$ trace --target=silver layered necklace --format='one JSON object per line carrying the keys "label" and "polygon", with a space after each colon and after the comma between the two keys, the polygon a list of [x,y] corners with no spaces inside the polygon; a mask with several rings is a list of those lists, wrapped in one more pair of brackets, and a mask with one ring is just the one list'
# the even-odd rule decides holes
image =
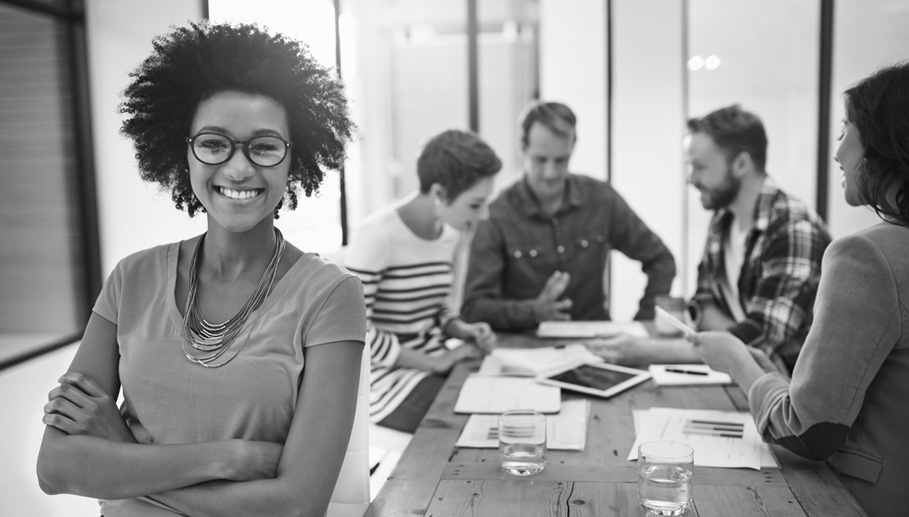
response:
{"label": "silver layered necklace", "polygon": [[[183,338],[182,342],[183,352],[191,362],[210,368],[220,367],[232,360],[236,353],[220,363],[216,361],[228,351],[251,313],[260,307],[274,286],[278,267],[286,245],[283,236],[279,230],[275,227],[276,243],[273,255],[262,276],[257,287],[237,314],[222,324],[212,324],[205,319],[197,304],[198,280],[198,256],[204,242],[205,234],[200,240],[193,254],[189,269],[189,290],[184,310]],[[187,343],[200,355],[187,350]]]}

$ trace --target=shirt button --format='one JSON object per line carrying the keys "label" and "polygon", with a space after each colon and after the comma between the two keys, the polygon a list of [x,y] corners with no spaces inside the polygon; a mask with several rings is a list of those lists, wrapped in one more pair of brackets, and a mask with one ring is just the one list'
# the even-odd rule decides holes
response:
{"label": "shirt button", "polygon": [[532,257],[536,257],[538,253],[537,250],[533,249],[532,248],[529,252],[529,255]]}
{"label": "shirt button", "polygon": [[520,257],[521,259],[522,254],[520,250],[516,250],[514,253],[514,257],[519,259]]}
{"label": "shirt button", "polygon": [[557,248],[557,252],[560,254],[564,253],[565,249],[564,246],[560,245]]}
{"label": "shirt button", "polygon": [[583,239],[580,244],[581,244],[582,247],[586,248],[588,245],[589,244],[587,240],[585,239]]}

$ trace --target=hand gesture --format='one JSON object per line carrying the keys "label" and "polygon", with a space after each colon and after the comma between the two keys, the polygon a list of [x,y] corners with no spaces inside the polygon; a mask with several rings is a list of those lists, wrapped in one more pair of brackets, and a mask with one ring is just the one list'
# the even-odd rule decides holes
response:
{"label": "hand gesture", "polygon": [[464,339],[477,345],[483,352],[488,353],[495,349],[497,342],[497,336],[492,330],[489,324],[484,322],[479,322],[472,324],[464,324],[463,331]]}
{"label": "hand gesture", "polygon": [[535,317],[538,322],[547,321],[566,321],[571,319],[570,316],[566,311],[570,310],[573,302],[569,299],[559,300],[559,298],[567,287],[570,279],[569,273],[565,272],[556,271],[547,280],[542,290],[533,303]]}
{"label": "hand gesture", "polygon": [[713,370],[730,374],[734,380],[744,364],[754,361],[747,345],[729,332],[721,331],[702,332],[688,338],[695,346],[695,350],[705,363]]}
{"label": "hand gesture", "polygon": [[44,406],[43,423],[56,428],[70,435],[87,435],[122,442],[136,442],[133,436],[116,406],[116,400],[107,393],[91,378],[78,372],[68,372],[59,379],[60,385],[51,390],[48,395],[49,402]]}

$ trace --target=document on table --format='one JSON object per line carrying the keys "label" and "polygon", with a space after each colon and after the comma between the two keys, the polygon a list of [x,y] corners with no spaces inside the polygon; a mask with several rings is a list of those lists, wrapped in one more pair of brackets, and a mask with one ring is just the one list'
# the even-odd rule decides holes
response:
{"label": "document on table", "polygon": [[732,379],[725,373],[715,371],[705,364],[652,364],[649,368],[654,384],[658,386],[679,386],[702,385],[713,385],[732,384]]}
{"label": "document on table", "polygon": [[531,348],[497,348],[484,358],[478,373],[485,375],[500,375],[533,376],[563,366],[580,362],[602,362],[602,358],[589,351],[582,343],[567,344],[569,345]]}
{"label": "document on table", "polygon": [[557,387],[536,383],[533,378],[492,376],[474,374],[467,377],[461,389],[454,408],[454,413],[492,413],[499,414],[506,411],[516,409],[531,409],[544,413],[557,413],[561,406],[561,390]]}
{"label": "document on table", "polygon": [[759,435],[750,413],[707,410],[696,410],[665,408],[652,408],[648,410],[636,410],[634,414],[636,438],[627,459],[636,461],[638,445],[645,442],[663,440],[685,443],[694,449],[694,464],[698,466],[737,468],[750,468],[758,470],[762,467],[779,467],[768,446]]}
{"label": "document on table", "polygon": [[646,328],[642,323],[637,321],[620,323],[609,321],[547,321],[540,323],[536,336],[547,338],[581,338],[612,337],[621,334],[627,334],[638,337],[645,337],[649,335]]}
{"label": "document on table", "polygon": [[[590,406],[590,401],[586,399],[573,399],[562,402],[561,409],[557,414],[547,416],[547,448],[551,450],[583,450],[586,444],[586,435]],[[498,448],[498,415],[475,414],[470,416],[458,440],[455,445],[459,447],[478,448]]]}

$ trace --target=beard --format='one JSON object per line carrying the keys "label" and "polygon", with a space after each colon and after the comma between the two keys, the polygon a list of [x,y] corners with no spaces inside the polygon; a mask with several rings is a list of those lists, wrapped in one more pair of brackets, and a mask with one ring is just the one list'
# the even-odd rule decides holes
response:
{"label": "beard", "polygon": [[726,174],[722,183],[714,187],[708,188],[701,185],[693,185],[698,189],[701,194],[701,202],[704,209],[709,210],[717,210],[729,206],[736,198],[739,192],[741,185],[741,179],[737,178],[732,175],[731,170],[727,169]]}

